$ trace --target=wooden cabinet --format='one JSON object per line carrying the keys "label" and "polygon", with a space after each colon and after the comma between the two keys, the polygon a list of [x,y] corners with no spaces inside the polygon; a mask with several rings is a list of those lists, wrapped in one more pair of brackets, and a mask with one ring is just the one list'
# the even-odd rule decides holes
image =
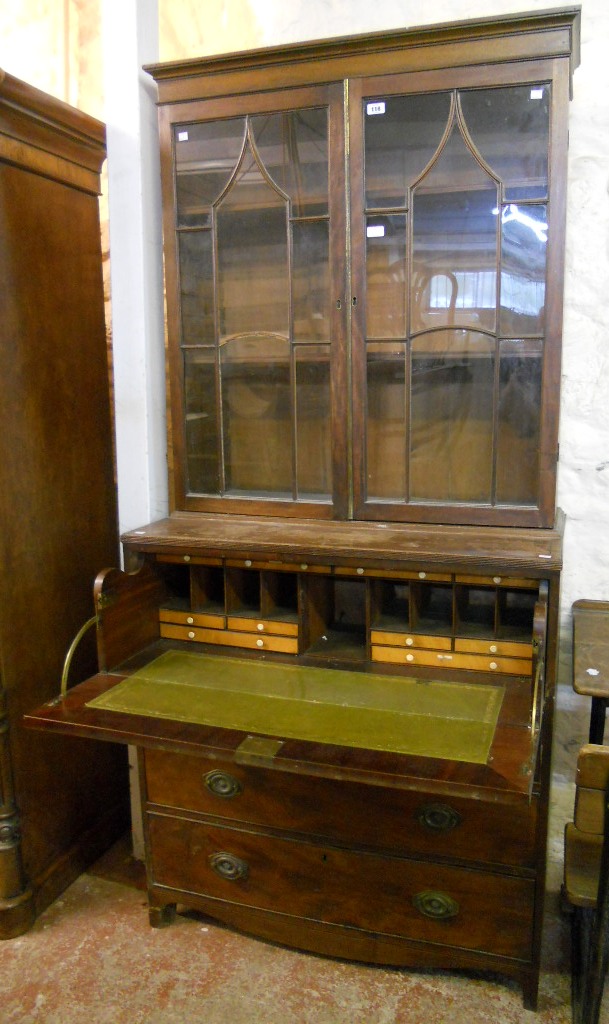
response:
{"label": "wooden cabinet", "polygon": [[536,1001],[545,871],[545,854],[562,530],[524,530],[327,522],[256,518],[180,513],[124,537],[129,572],[105,571],[96,582],[100,672],[28,717],[35,727],[127,742],[139,747],[151,923],[168,923],[176,904],[184,903],[258,935],[331,955],[398,965],[493,969],[520,980],[528,1005]]}
{"label": "wooden cabinet", "polygon": [[[0,408],[0,657],[0,939],[19,934],[122,831],[129,816],[124,751],[107,745],[81,744],[66,737],[45,737],[23,729],[22,714],[58,693],[64,659],[71,639],[94,611],[90,587],[101,564],[116,564],[118,549],[98,199],[100,168],[105,157],[104,127],[98,122],[0,71],[0,371],[3,387]],[[91,641],[82,645],[72,664],[71,681],[85,678],[95,667],[95,647]]]}
{"label": "wooden cabinet", "polygon": [[326,42],[149,68],[159,87],[171,408],[172,513],[123,537],[127,571],[107,570],[96,580],[99,673],[28,717],[33,727],[135,744],[139,750],[151,922],[164,925],[180,902],[261,936],[316,952],[397,966],[493,969],[520,981],[528,1007],[536,1004],[539,977],[563,522],[554,509],[568,99],[571,70],[577,62],[578,9]]}
{"label": "wooden cabinet", "polygon": [[174,498],[175,508],[340,518],[552,526],[554,513],[565,205],[566,117],[571,63],[577,60],[577,12],[569,10],[544,20],[534,15],[448,30],[420,31],[149,68],[159,84],[171,373]]}

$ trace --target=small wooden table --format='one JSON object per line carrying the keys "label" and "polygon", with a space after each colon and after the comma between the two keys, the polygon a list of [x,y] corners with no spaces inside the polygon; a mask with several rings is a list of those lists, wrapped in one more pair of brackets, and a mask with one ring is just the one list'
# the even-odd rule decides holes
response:
{"label": "small wooden table", "polygon": [[609,699],[609,602],[605,601],[581,599],[572,604],[573,626],[573,686],[576,693],[592,698],[589,737],[589,743],[602,744],[604,737],[606,710]]}

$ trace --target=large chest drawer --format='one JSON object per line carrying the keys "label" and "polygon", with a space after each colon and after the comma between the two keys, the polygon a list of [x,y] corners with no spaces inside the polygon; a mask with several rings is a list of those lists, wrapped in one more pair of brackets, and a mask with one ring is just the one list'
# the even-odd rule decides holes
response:
{"label": "large chest drawer", "polygon": [[278,770],[248,767],[149,749],[145,754],[145,783],[149,803],[208,814],[237,822],[254,824],[315,835],[331,841],[403,853],[525,868],[533,864],[537,807],[536,800],[507,805],[460,797],[439,797],[431,793],[297,775]]}
{"label": "large chest drawer", "polygon": [[258,831],[210,825],[182,817],[152,813],[148,815],[152,883],[179,892],[197,892],[209,898],[346,927],[517,958],[528,959],[531,954],[534,884],[531,880],[408,859],[334,848],[315,843],[269,835]]}

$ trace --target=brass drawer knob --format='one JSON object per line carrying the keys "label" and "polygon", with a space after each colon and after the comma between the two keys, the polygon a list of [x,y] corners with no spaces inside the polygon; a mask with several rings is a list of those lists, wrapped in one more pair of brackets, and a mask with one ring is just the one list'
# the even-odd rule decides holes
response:
{"label": "brass drawer knob", "polygon": [[205,787],[214,795],[223,798],[232,798],[238,795],[242,792],[242,786],[238,779],[229,773],[217,769],[209,772],[204,776]]}
{"label": "brass drawer knob", "polygon": [[413,903],[415,907],[422,915],[435,920],[445,920],[455,917],[459,912],[459,904],[451,897],[445,893],[437,891],[425,891],[416,894],[413,898]]}
{"label": "brass drawer knob", "polygon": [[236,881],[246,879],[249,873],[249,867],[246,862],[232,854],[225,852],[218,852],[213,854],[209,858],[209,863],[212,868],[221,878],[231,881]]}
{"label": "brass drawer knob", "polygon": [[452,830],[460,824],[462,819],[459,813],[449,805],[441,803],[430,803],[422,807],[417,814],[418,821],[425,827],[435,832],[446,832]]}

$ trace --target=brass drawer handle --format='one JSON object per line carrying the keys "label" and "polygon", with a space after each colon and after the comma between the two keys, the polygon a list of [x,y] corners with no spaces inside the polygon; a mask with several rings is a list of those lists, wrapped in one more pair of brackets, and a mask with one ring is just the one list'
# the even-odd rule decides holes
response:
{"label": "brass drawer handle", "polygon": [[232,798],[238,795],[242,792],[242,786],[238,779],[226,772],[219,770],[212,770],[204,776],[205,787],[214,795],[225,799]]}
{"label": "brass drawer handle", "polygon": [[438,920],[443,920],[455,917],[459,912],[459,904],[451,897],[445,893],[437,891],[425,891],[416,894],[413,898],[413,903],[417,910],[426,917]]}
{"label": "brass drawer handle", "polygon": [[417,816],[419,823],[427,828],[436,832],[446,832],[451,830],[460,825],[462,819],[460,814],[449,805],[441,803],[431,803],[422,807],[418,812]]}
{"label": "brass drawer handle", "polygon": [[247,878],[249,873],[249,867],[247,863],[234,855],[226,852],[219,852],[212,854],[209,858],[209,862],[213,870],[222,878],[226,880],[233,881],[243,880]]}

